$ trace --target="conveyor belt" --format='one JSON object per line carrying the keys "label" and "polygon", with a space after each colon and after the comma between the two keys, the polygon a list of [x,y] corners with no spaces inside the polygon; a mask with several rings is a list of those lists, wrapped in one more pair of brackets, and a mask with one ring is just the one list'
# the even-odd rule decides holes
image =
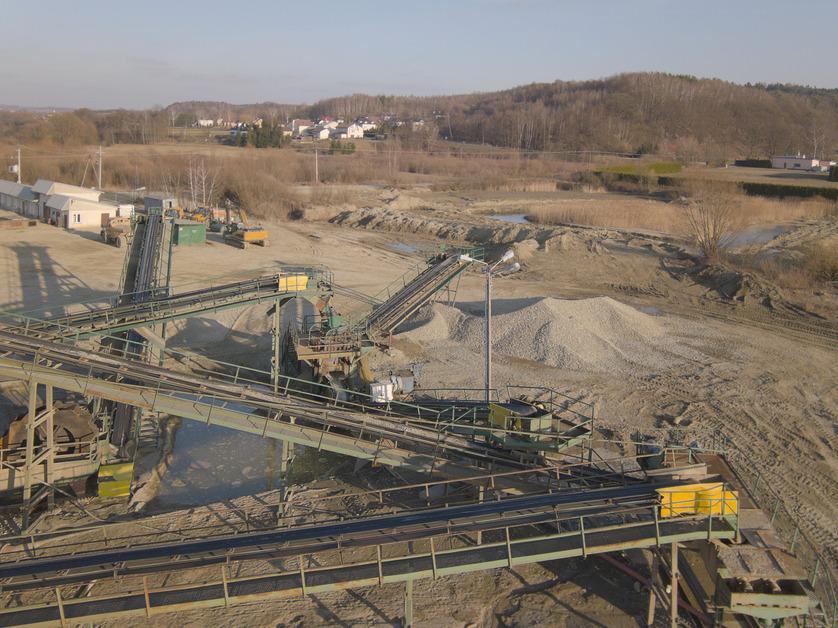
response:
{"label": "conveyor belt", "polygon": [[299,545],[303,542],[315,542],[319,546],[326,540],[342,539],[348,541],[370,531],[397,538],[401,532],[423,526],[427,529],[434,524],[442,523],[446,525],[464,519],[478,519],[482,522],[478,528],[496,528],[500,520],[518,513],[548,510],[551,519],[555,517],[554,509],[571,512],[574,507],[608,506],[613,511],[620,504],[642,501],[650,505],[657,502],[655,489],[668,485],[654,485],[647,483],[641,485],[567,493],[557,493],[520,497],[497,501],[373,517],[344,522],[313,525],[190,541],[128,548],[51,558],[21,561],[15,564],[0,564],[0,579],[53,574],[64,571],[95,567],[111,572],[114,565],[126,566],[133,562],[148,563],[157,559],[190,558],[210,554],[221,560],[227,559],[224,554],[236,549],[265,548],[291,543],[298,544],[294,551],[298,553],[307,551]]}
{"label": "conveyor belt", "polygon": [[447,285],[458,275],[466,270],[472,262],[470,258],[455,254],[429,267],[399,290],[383,303],[375,308],[358,326],[367,332],[372,337],[380,337],[388,335],[400,324],[433,298],[436,293]]}
{"label": "conveyor belt", "polygon": [[[99,335],[109,335],[136,328],[274,300],[286,296],[296,296],[302,293],[313,293],[321,289],[319,285],[322,274],[314,269],[281,271],[277,274],[180,293],[171,296],[105,308],[96,309],[43,321],[22,318],[14,329],[36,337],[83,339]],[[283,279],[289,274],[297,275],[304,274],[310,279],[305,289],[297,289],[297,284]],[[14,319],[14,314],[5,317]]]}
{"label": "conveyor belt", "polygon": [[[206,552],[214,562],[240,559],[235,550],[248,546],[258,553],[251,558],[274,558],[298,551],[300,567],[287,567],[266,575],[231,578],[224,567],[222,577],[210,582],[129,590],[95,598],[67,599],[0,611],[0,626],[36,624],[64,619],[72,624],[131,616],[149,616],[167,612],[304,595],[341,589],[471,572],[482,570],[700,539],[734,538],[736,531],[735,519],[700,515],[658,520],[650,485],[585,494],[551,494],[452,508],[445,508],[344,522],[255,533],[228,539],[206,539],[216,547],[175,544],[146,549],[150,557],[145,566],[153,573],[191,566],[192,552]],[[136,550],[116,550],[110,554],[81,555],[21,563],[17,578],[45,576],[59,572],[65,576],[88,569],[87,580],[112,576],[111,567],[133,564],[144,573],[143,558]],[[441,548],[427,543],[406,543],[417,538],[452,537],[439,527],[451,524],[458,535],[457,522],[470,522],[470,529],[498,530],[503,541],[485,534],[476,544],[460,543]],[[324,562],[319,558],[346,541],[350,545],[360,534],[364,543],[376,546],[377,561],[351,554]],[[573,520],[581,507],[599,505],[615,516],[629,511],[636,513],[621,524],[600,513],[582,514],[588,521],[574,527]],[[540,510],[550,514],[552,525],[532,526],[526,521],[517,529],[519,512],[528,517]],[[304,556],[319,553],[313,565],[304,566]],[[383,557],[382,545],[393,548]],[[567,525],[556,526],[563,519]]]}
{"label": "conveyor belt", "polygon": [[[486,444],[408,421],[405,417],[370,415],[362,412],[294,396],[292,392],[276,395],[268,388],[178,373],[134,360],[110,357],[90,350],[23,337],[0,331],[0,350],[9,353],[0,360],[0,374],[12,378],[37,380],[60,388],[160,412],[249,432],[393,465],[404,466],[425,472],[434,471],[455,476],[480,474],[476,464],[493,465],[495,470],[520,468],[521,464]],[[114,374],[125,379],[121,382],[113,381]]]}

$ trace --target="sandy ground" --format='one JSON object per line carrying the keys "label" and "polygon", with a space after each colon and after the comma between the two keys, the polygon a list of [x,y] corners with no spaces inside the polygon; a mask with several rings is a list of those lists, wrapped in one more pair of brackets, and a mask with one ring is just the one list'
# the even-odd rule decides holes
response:
{"label": "sandy ground", "polygon": [[[547,385],[598,401],[603,432],[628,439],[635,430],[651,431],[674,440],[701,438],[719,429],[746,451],[798,516],[805,531],[834,558],[838,553],[838,459],[836,452],[838,425],[838,362],[834,343],[766,317],[766,297],[784,314],[814,325],[835,324],[835,294],[779,293],[759,282],[739,279],[732,285],[684,271],[667,240],[606,230],[561,229],[546,233],[470,217],[460,224],[447,214],[429,228],[422,208],[408,208],[364,225],[352,219],[270,225],[270,247],[236,250],[214,239],[205,246],[176,249],[173,260],[175,285],[266,273],[277,264],[321,264],[333,270],[336,282],[372,294],[421,261],[421,254],[393,250],[397,242],[432,249],[445,238],[478,233],[488,241],[537,239],[517,246],[523,271],[495,282],[495,384]],[[631,591],[631,584],[613,570],[592,560],[541,565],[512,572],[505,570],[416,584],[416,617],[422,625],[636,625],[645,610],[641,595],[612,595],[616,589]],[[0,309],[58,312],[63,306],[110,297],[117,287],[124,252],[102,244],[94,234],[81,235],[41,225],[21,231],[0,231]],[[435,305],[400,331],[390,352],[376,357],[373,366],[381,372],[423,361],[422,386],[481,386],[480,325],[483,279],[473,272],[463,279],[455,306]],[[325,625],[394,624],[402,614],[402,587],[395,586],[200,613],[181,613],[154,620],[158,625]],[[259,307],[239,313],[189,322],[178,331],[183,345],[204,337],[207,349],[223,346],[225,355],[243,358],[265,343],[266,322]]]}

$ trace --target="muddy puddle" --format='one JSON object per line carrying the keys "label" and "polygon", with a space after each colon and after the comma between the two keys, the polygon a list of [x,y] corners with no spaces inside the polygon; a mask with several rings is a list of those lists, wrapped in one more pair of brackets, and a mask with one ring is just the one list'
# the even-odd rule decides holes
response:
{"label": "muddy puddle", "polygon": [[[184,420],[177,431],[170,465],[162,479],[155,501],[164,506],[197,506],[230,499],[279,488],[282,442],[213,425],[208,426],[196,421]],[[347,458],[335,454],[299,447],[294,450],[294,457],[288,472],[287,484],[300,484],[330,476],[339,467],[346,464]]]}
{"label": "muddy puddle", "polygon": [[489,215],[488,217],[495,220],[517,224],[530,224],[530,220],[528,219],[526,214],[497,214]]}
{"label": "muddy puddle", "polygon": [[781,235],[790,229],[790,225],[781,225],[757,226],[749,227],[736,232],[732,233],[729,248],[740,248],[750,246],[762,245]]}
{"label": "muddy puddle", "polygon": [[402,242],[394,242],[392,243],[388,243],[387,247],[398,252],[403,253],[409,255],[418,252],[418,246]]}

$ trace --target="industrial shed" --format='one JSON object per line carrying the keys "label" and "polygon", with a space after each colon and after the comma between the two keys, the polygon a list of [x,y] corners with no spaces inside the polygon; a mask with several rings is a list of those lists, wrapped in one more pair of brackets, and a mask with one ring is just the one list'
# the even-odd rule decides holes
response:
{"label": "industrial shed", "polygon": [[94,228],[98,229],[105,224],[112,217],[118,215],[118,207],[114,205],[57,194],[49,197],[46,203],[46,207],[48,211],[48,222],[68,229],[85,228]]}
{"label": "industrial shed", "polygon": [[[50,199],[56,196],[68,197],[98,203],[101,197],[101,191],[48,180],[38,179],[32,189],[37,199],[38,207],[38,215],[44,222],[51,222],[53,219],[53,210],[56,208],[48,206]],[[63,224],[56,221],[54,224]]]}
{"label": "industrial shed", "polygon": [[39,218],[39,213],[36,195],[29,186],[4,180],[0,180],[0,209],[9,210],[30,218]]}

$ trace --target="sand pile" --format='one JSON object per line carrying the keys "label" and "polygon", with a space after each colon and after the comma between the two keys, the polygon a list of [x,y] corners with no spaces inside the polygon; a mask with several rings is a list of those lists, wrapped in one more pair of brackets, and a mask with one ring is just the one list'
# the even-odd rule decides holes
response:
{"label": "sand pile", "polygon": [[[493,317],[493,351],[497,354],[534,361],[553,367],[586,372],[630,372],[639,366],[654,370],[665,369],[687,360],[701,359],[702,355],[683,344],[682,340],[670,334],[662,317],[649,315],[607,297],[570,300],[546,298],[506,302]],[[458,345],[478,354],[483,351],[484,323],[481,317],[467,314],[453,307],[436,304],[431,308],[427,308],[401,336],[426,346]]]}

